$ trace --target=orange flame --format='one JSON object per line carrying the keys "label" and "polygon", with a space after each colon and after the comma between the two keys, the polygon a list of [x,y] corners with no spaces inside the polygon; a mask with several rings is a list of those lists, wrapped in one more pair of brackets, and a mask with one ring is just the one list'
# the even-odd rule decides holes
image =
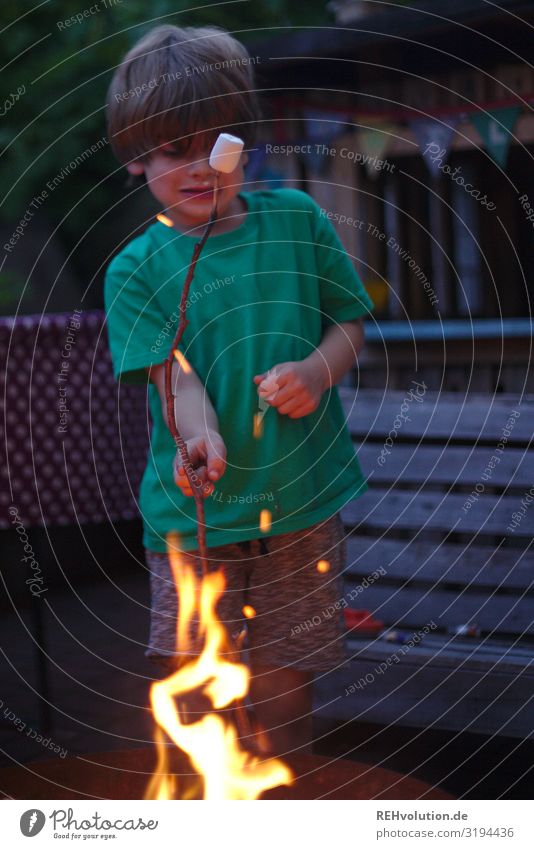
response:
{"label": "orange flame", "polygon": [[253,417],[253,436],[256,440],[262,438],[263,434],[263,421],[264,413],[260,412],[256,412]]}
{"label": "orange flame", "polygon": [[192,370],[190,365],[183,353],[178,349],[174,349],[173,353],[175,358],[178,362],[182,370],[187,374],[191,373]]}
{"label": "orange flame", "polygon": [[172,220],[167,216],[162,213],[160,213],[156,215],[156,219],[163,224],[168,227],[172,227],[174,226]]}
{"label": "orange flame", "polygon": [[[261,760],[240,747],[235,726],[214,712],[205,714],[199,721],[185,724],[174,700],[200,688],[215,710],[221,710],[244,698],[248,691],[250,673],[245,665],[235,661],[226,631],[216,614],[216,605],[224,590],[225,580],[221,570],[214,571],[199,579],[190,566],[181,560],[174,537],[168,539],[169,556],[180,602],[180,614],[177,629],[177,646],[180,653],[191,653],[192,657],[169,677],[152,685],[150,695],[153,712],[158,725],[156,738],[158,762],[144,798],[149,799],[175,799],[176,788],[169,773],[167,756],[162,729],[175,744],[188,755],[192,765],[204,782],[204,799],[256,799],[267,789],[292,782],[292,773],[282,761],[272,758]],[[197,639],[204,641],[199,656],[192,654],[194,648],[190,635],[194,611],[199,613]]]}
{"label": "orange flame", "polygon": [[329,561],[325,560],[319,560],[316,567],[318,572],[321,573],[327,573],[330,569],[330,565]]}

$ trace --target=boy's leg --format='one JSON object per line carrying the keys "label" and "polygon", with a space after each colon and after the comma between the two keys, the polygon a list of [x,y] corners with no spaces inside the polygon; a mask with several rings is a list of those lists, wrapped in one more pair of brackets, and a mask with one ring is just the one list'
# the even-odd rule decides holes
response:
{"label": "boy's leg", "polygon": [[[309,748],[312,737],[312,685],[314,673],[332,669],[344,661],[343,630],[340,577],[346,562],[343,528],[338,515],[304,530],[269,538],[267,556],[257,541],[253,541],[246,558],[240,544],[211,549],[209,553],[222,563],[228,579],[227,589],[222,599],[221,618],[232,632],[241,618],[241,607],[246,600],[257,610],[257,616],[248,622],[250,640],[249,663],[252,674],[250,693],[260,725],[268,732],[273,751],[281,753],[297,750],[304,752]],[[152,604],[150,645],[146,655],[172,654],[175,644],[177,607],[175,589],[166,555],[146,552],[151,575]],[[316,569],[319,559],[327,559],[331,567],[325,575]],[[249,577],[248,597],[244,597],[245,574]]]}
{"label": "boy's leg", "polygon": [[[314,674],[331,671],[347,661],[344,642],[345,631],[343,609],[347,604],[343,597],[342,574],[346,566],[346,548],[343,525],[339,515],[335,515],[304,530],[274,536],[266,540],[268,551],[256,560],[247,592],[247,599],[258,614],[248,622],[250,649],[249,655],[252,674],[251,694],[260,723],[271,739],[273,750],[279,753],[309,750],[312,739],[312,686]],[[319,560],[324,562],[317,568]]]}

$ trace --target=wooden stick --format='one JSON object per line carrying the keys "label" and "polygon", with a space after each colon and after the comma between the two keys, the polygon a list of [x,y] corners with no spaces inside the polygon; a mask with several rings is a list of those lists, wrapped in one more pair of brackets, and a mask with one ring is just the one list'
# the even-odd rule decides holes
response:
{"label": "wooden stick", "polygon": [[[204,233],[195,246],[182,292],[180,304],[180,318],[179,325],[168,356],[165,361],[165,386],[168,426],[177,448],[180,452],[184,469],[192,490],[196,505],[198,547],[203,575],[208,573],[204,500],[202,483],[198,483],[198,476],[193,474],[192,465],[185,442],[179,431],[176,421],[174,406],[174,395],[172,391],[172,367],[175,360],[175,351],[178,347],[189,322],[186,315],[186,303],[199,256],[217,219],[217,208],[219,184],[219,172],[215,178],[213,206]],[[248,739],[258,755],[266,754],[262,738],[251,722],[248,712],[242,701],[238,700],[234,704],[234,718],[239,735],[243,739]],[[235,643],[228,634],[228,639],[237,659],[242,649],[242,638]]]}
{"label": "wooden stick", "polygon": [[168,426],[177,448],[180,452],[184,469],[193,493],[196,508],[198,545],[203,575],[208,573],[204,500],[202,483],[198,481],[198,476],[193,473],[192,465],[185,442],[182,437],[177,426],[174,407],[174,397],[172,389],[172,369],[175,358],[175,351],[178,347],[189,322],[186,316],[186,304],[190,287],[193,279],[198,259],[214,224],[217,219],[217,208],[219,184],[218,172],[215,179],[213,204],[209,219],[201,238],[195,245],[192,257],[184,284],[180,304],[180,318],[178,330],[175,336],[168,356],[165,362],[165,386]]}

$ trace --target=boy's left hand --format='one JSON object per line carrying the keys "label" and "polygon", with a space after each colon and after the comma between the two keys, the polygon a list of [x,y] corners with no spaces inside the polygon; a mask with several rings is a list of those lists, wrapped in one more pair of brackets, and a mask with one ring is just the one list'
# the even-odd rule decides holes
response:
{"label": "boy's left hand", "polygon": [[305,360],[287,362],[276,365],[267,372],[253,377],[254,381],[258,387],[259,394],[272,406],[278,409],[279,413],[287,415],[291,418],[299,418],[314,412],[319,405],[322,395],[325,390],[324,381],[324,375],[312,365]]}

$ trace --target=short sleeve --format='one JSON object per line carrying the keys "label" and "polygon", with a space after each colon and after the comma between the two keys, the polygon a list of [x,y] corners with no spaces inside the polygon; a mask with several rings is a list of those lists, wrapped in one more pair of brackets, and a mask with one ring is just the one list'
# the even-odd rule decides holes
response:
{"label": "short sleeve", "polygon": [[146,368],[164,362],[170,345],[170,334],[164,335],[167,319],[161,313],[155,298],[133,258],[123,257],[119,255],[110,264],[106,273],[104,291],[108,335],[115,379],[131,383],[147,383]]}
{"label": "short sleeve", "polygon": [[366,290],[334,228],[323,212],[313,200],[314,216],[314,236],[319,277],[321,308],[323,312],[323,323],[328,324],[356,319],[372,311],[374,305]]}

